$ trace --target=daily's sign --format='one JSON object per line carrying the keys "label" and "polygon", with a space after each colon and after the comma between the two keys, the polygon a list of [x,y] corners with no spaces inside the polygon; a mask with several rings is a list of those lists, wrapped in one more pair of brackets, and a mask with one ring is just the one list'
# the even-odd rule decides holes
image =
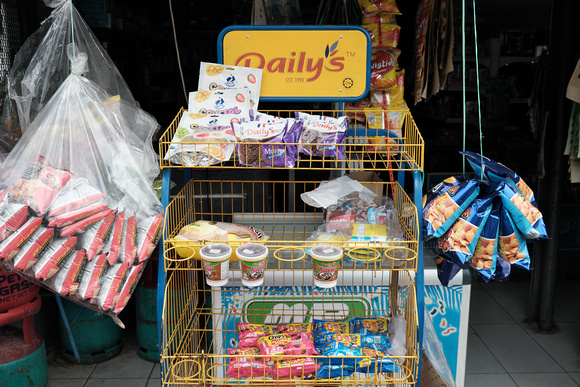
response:
{"label": "daily's sign", "polygon": [[370,37],[364,29],[356,26],[328,26],[324,27],[280,26],[232,26],[223,30],[218,39],[218,61],[225,64],[248,67],[261,68],[263,76],[260,95],[266,99],[299,100],[355,101],[362,98],[368,93],[370,74]]}

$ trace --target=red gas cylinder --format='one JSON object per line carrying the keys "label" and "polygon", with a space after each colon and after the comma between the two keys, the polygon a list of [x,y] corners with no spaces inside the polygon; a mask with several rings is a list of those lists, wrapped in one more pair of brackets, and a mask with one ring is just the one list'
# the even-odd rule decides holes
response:
{"label": "red gas cylinder", "polygon": [[39,295],[39,287],[36,285],[24,279],[15,273],[10,273],[0,270],[0,313],[13,309],[21,305],[28,303]]}

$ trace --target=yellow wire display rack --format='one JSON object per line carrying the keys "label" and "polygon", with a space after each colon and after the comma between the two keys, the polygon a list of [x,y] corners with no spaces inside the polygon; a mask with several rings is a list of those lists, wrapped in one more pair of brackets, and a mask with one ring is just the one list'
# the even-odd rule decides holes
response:
{"label": "yellow wire display rack", "polygon": [[[189,180],[173,197],[166,207],[163,234],[163,302],[161,316],[161,344],[160,353],[163,386],[215,386],[238,385],[267,386],[293,385],[298,386],[417,386],[420,352],[418,340],[420,329],[416,281],[417,271],[420,266],[420,225],[416,194],[412,200],[398,182],[360,182],[368,186],[373,184],[374,192],[393,199],[398,228],[402,231],[402,237],[379,242],[353,243],[349,241],[321,242],[339,245],[346,254],[340,265],[338,284],[335,288],[325,290],[313,287],[312,263],[306,250],[317,242],[308,239],[325,222],[324,210],[305,205],[300,196],[320,186],[320,180],[227,180],[207,179]],[[235,346],[237,338],[236,323],[243,322],[270,324],[310,322],[314,319],[337,320],[371,316],[404,319],[404,353],[383,357],[396,365],[396,370],[367,369],[367,373],[356,372],[347,377],[319,378],[310,374],[298,375],[294,378],[277,381],[269,377],[231,377],[226,372],[233,358],[226,351]],[[242,286],[239,262],[233,258],[230,263],[230,283],[222,288],[206,286],[203,268],[198,252],[203,245],[214,241],[193,242],[175,238],[183,226],[200,220],[223,222],[255,227],[268,237],[261,241],[269,249],[263,285],[254,289]],[[407,109],[384,110],[384,118],[396,113],[402,124],[398,137],[389,139],[381,146],[376,146],[377,132],[365,124],[355,128],[350,127],[343,145],[347,159],[300,156],[296,170],[387,171],[422,171],[424,146],[422,137]],[[171,142],[183,113],[183,108],[158,142],[162,169],[193,168],[238,170],[252,168],[240,164],[236,152],[230,161],[215,165],[196,165],[187,167],[164,160],[164,156],[184,144]],[[330,111],[308,111],[312,114],[332,116],[364,114],[360,111],[334,110]],[[294,111],[279,110],[266,113],[289,118]],[[377,365],[377,357],[367,356],[356,360]],[[337,358],[333,364],[345,365],[346,358]],[[324,355],[310,356],[317,362],[323,361]],[[307,362],[306,356],[294,356]],[[279,169],[261,165],[262,169]]]}

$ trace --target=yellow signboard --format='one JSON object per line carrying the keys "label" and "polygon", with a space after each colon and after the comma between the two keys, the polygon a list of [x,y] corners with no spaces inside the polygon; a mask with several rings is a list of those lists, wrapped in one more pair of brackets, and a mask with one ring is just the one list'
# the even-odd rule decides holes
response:
{"label": "yellow signboard", "polygon": [[355,26],[321,27],[270,26],[264,27],[253,26],[249,29],[233,26],[226,29],[220,34],[218,60],[225,64],[263,69],[260,96],[264,98],[291,100],[306,100],[351,101],[363,98],[368,92],[370,72],[370,37],[364,29]]}

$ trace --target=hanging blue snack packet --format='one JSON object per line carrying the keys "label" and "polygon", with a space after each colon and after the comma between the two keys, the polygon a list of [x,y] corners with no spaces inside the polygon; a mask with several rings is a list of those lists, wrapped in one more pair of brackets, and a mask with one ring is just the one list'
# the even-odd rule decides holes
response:
{"label": "hanging blue snack packet", "polygon": [[460,184],[465,181],[462,176],[450,176],[439,183],[429,190],[423,197],[422,203],[423,205],[423,214],[429,203],[438,196],[442,194],[451,188]]}
{"label": "hanging blue snack packet", "polygon": [[498,246],[499,218],[499,214],[501,206],[501,200],[497,198],[493,202],[489,215],[482,228],[482,231],[478,239],[472,256],[469,261],[469,263],[483,278],[487,283],[494,273],[496,266]]}
{"label": "hanging blue snack packet", "polygon": [[474,200],[469,207],[467,207],[451,227],[438,241],[438,246],[442,251],[455,260],[463,264],[471,257],[475,249],[484,225],[491,211],[493,198],[497,195],[496,191]]}
{"label": "hanging blue snack packet", "polygon": [[496,262],[496,266],[495,271],[491,278],[491,280],[499,282],[503,282],[508,280],[511,272],[511,266],[502,256],[498,254]]}
{"label": "hanging blue snack packet", "polygon": [[500,182],[497,189],[502,200],[503,206],[509,213],[515,225],[523,235],[525,239],[530,239],[547,238],[547,233],[545,224],[541,212],[535,207],[519,192],[504,182]]}
{"label": "hanging blue snack packet", "polygon": [[356,318],[352,318],[350,322],[350,331],[353,333],[363,335],[379,335],[388,336],[388,318],[379,318],[375,317],[369,318]]}
{"label": "hanging blue snack packet", "polygon": [[499,249],[497,254],[501,255],[509,264],[520,266],[529,270],[530,258],[525,238],[517,228],[508,211],[502,210],[500,214]]}
{"label": "hanging blue snack packet", "polygon": [[427,206],[423,212],[424,225],[426,237],[441,237],[451,227],[464,211],[473,201],[479,193],[479,182],[476,180],[468,180],[451,188],[435,197]]}
{"label": "hanging blue snack packet", "polygon": [[437,272],[438,278],[440,282],[443,286],[448,286],[449,283],[457,274],[464,266],[459,263],[455,261],[450,257],[444,254],[440,254],[435,257],[435,261],[437,268]]}
{"label": "hanging blue snack packet", "polygon": [[479,154],[472,152],[466,151],[460,153],[465,155],[468,161],[478,176],[480,176],[482,169],[486,178],[492,182],[506,181],[506,183],[523,195],[531,204],[537,208],[537,204],[533,192],[523,179],[513,171],[504,165]]}

